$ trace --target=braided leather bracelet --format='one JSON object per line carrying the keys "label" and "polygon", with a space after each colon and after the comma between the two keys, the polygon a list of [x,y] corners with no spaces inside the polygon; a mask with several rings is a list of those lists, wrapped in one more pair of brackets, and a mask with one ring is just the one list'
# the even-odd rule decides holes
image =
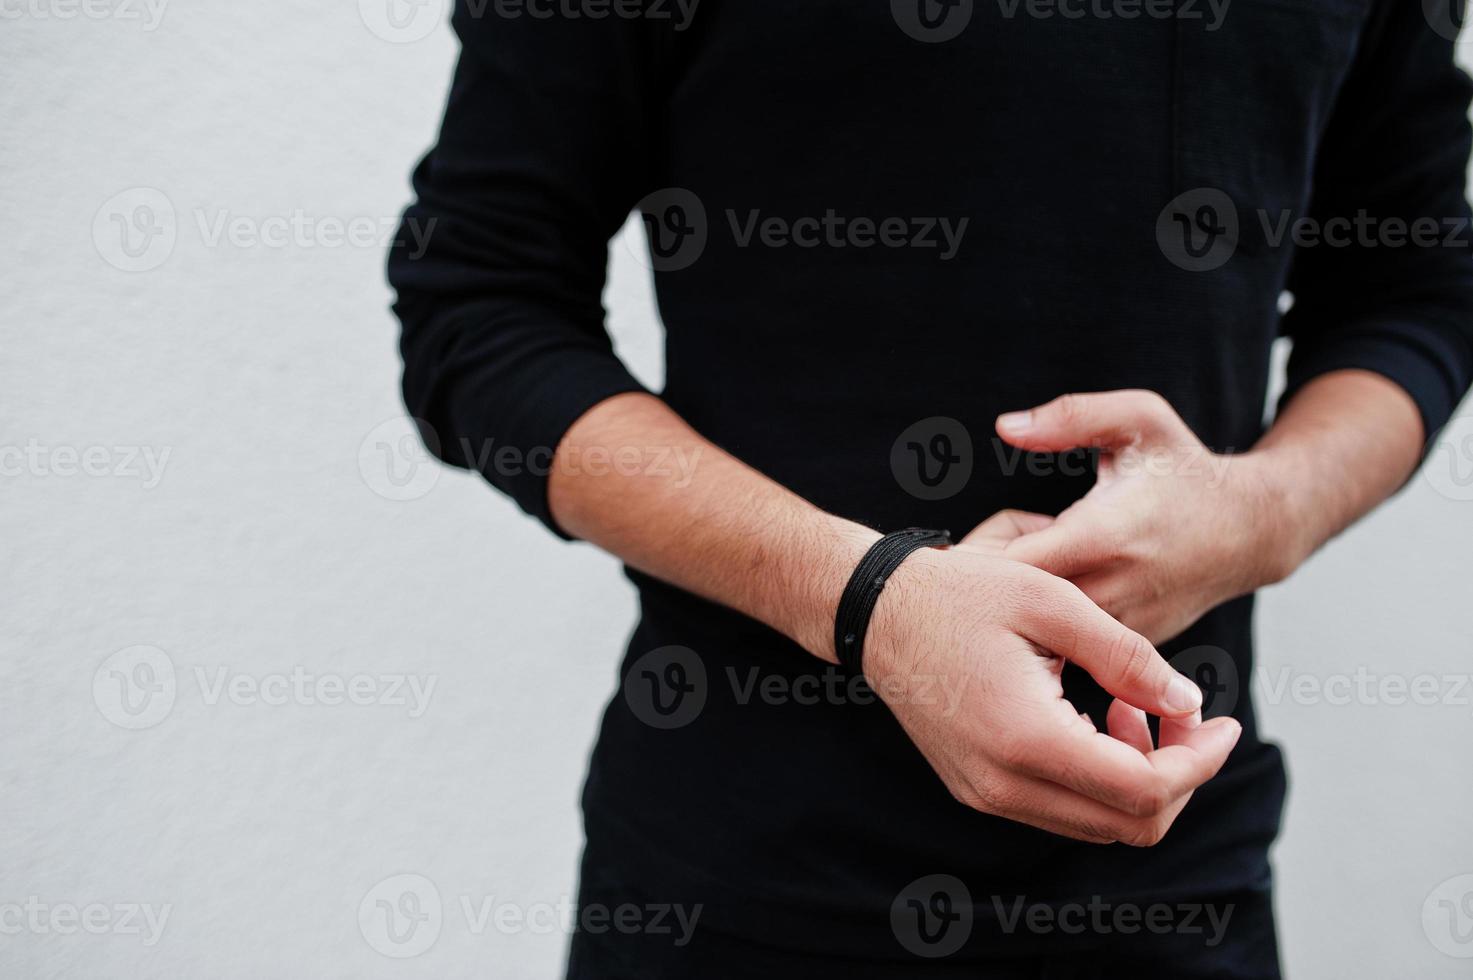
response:
{"label": "braided leather bracelet", "polygon": [[857,565],[841,596],[836,615],[834,636],[836,653],[840,666],[853,675],[862,675],[864,642],[870,619],[879,597],[889,577],[910,554],[923,547],[945,547],[952,542],[948,531],[911,528],[885,535],[870,548]]}

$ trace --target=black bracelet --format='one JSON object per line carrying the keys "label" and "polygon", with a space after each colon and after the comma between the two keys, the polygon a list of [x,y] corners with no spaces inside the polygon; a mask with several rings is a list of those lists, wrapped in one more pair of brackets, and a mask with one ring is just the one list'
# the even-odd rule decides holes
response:
{"label": "black bracelet", "polygon": [[945,547],[951,543],[950,532],[911,528],[885,535],[870,548],[857,565],[840,598],[835,623],[835,649],[840,666],[852,675],[862,675],[864,642],[870,619],[881,592],[891,574],[913,552],[924,547]]}

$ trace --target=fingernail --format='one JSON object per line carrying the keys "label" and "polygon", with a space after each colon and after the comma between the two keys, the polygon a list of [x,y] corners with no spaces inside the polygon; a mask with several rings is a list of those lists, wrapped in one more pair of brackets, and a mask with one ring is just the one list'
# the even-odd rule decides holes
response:
{"label": "fingernail", "polygon": [[1018,433],[1025,432],[1033,426],[1033,411],[1022,411],[1003,414],[996,420],[999,428]]}
{"label": "fingernail", "polygon": [[1178,674],[1174,676],[1168,686],[1165,696],[1166,704],[1174,710],[1185,712],[1200,709],[1202,702],[1202,693],[1196,684],[1186,677]]}

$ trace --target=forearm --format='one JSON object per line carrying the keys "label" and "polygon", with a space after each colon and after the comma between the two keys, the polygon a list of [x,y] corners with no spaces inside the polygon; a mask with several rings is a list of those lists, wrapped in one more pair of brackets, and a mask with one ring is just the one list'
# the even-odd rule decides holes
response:
{"label": "forearm", "polygon": [[[656,397],[628,393],[603,401],[580,418],[561,441],[554,459],[548,492],[553,517],[563,529],[604,549],[640,571],[737,610],[780,631],[817,656],[833,661],[831,628],[840,593],[863,552],[879,535],[870,529],[826,513],[705,440]],[[579,465],[590,458],[616,459],[631,447],[686,461],[684,468]]]}
{"label": "forearm", "polygon": [[[1201,696],[1194,684],[1174,672],[1149,644],[1114,621],[1073,586],[1027,565],[1006,560],[986,548],[923,549],[897,569],[883,591],[868,637],[865,675],[954,797],[969,807],[1084,840],[1149,845],[1161,840],[1195,789],[1218,772],[1242,729],[1229,718],[1198,724]],[[834,661],[831,632],[839,594],[876,532],[824,513],[704,440],[657,398],[625,393],[602,401],[571,426],[555,454],[548,505],[561,528],[598,544],[639,569],[767,622],[825,660]],[[1083,718],[1064,696],[1055,656],[1077,663],[1120,700],[1105,719],[1108,735]],[[696,464],[678,476],[641,467],[579,465],[592,452],[617,460],[621,449],[631,458],[653,449],[677,451]],[[1161,715],[1160,749],[1154,745],[1145,712]],[[936,684],[949,692],[938,702]]]}
{"label": "forearm", "polygon": [[1306,384],[1286,405],[1273,425],[1248,456],[1255,461],[1281,520],[1268,523],[1275,540],[1266,546],[1277,551],[1278,563],[1271,578],[1282,578],[1310,554],[1393,494],[1413,473],[1421,457],[1425,437],[1416,404],[1401,387],[1379,375],[1358,369],[1330,372]]}

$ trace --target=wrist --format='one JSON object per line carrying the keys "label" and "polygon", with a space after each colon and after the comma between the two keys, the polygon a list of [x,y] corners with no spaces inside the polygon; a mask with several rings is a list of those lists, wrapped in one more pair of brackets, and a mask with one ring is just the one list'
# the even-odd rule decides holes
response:
{"label": "wrist", "polygon": [[868,550],[881,536],[878,532],[851,521],[824,514],[808,525],[797,535],[784,560],[774,565],[778,570],[771,583],[774,595],[769,623],[813,655],[832,664],[838,662],[833,646],[834,624],[840,598],[855,568]]}
{"label": "wrist", "polygon": [[1256,449],[1235,458],[1240,466],[1241,491],[1248,503],[1240,520],[1250,549],[1248,591],[1284,580],[1308,558],[1320,542],[1317,532],[1316,504],[1302,490],[1308,483],[1299,476],[1307,462],[1299,458],[1297,451],[1287,447]]}
{"label": "wrist", "polygon": [[[882,678],[893,675],[899,669],[904,672],[900,662],[904,653],[913,649],[913,640],[906,635],[907,626],[916,622],[915,613],[928,593],[934,592],[941,564],[948,560],[948,552],[942,549],[922,548],[912,553],[892,572],[879,596],[872,614],[863,650],[864,673],[874,686]],[[923,624],[932,621],[923,615],[919,618]]]}

